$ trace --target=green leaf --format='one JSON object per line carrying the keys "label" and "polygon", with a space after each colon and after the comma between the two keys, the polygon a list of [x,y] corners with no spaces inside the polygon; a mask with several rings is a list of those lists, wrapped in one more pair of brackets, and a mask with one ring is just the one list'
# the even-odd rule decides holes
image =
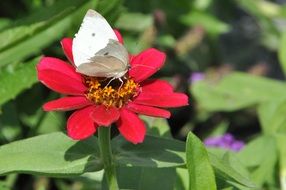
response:
{"label": "green leaf", "polygon": [[253,167],[260,166],[263,161],[264,161],[265,157],[265,156],[269,154],[268,151],[270,151],[274,148],[275,150],[275,142],[273,138],[274,137],[263,135],[265,136],[260,136],[249,142],[237,155],[240,161],[241,161],[248,167]]}
{"label": "green leaf", "polygon": [[118,182],[120,189],[138,189],[141,175],[142,169],[141,167],[117,167],[117,172],[116,170]]}
{"label": "green leaf", "polygon": [[22,25],[24,26],[20,26],[2,31],[0,34],[0,41],[4,43],[1,43],[0,46],[0,51],[4,51],[2,50],[9,47],[6,46],[12,46],[18,42],[22,40],[24,40],[24,38],[28,38],[29,36],[33,34],[38,30],[45,25],[45,22],[40,22],[28,26]]}
{"label": "green leaf", "polygon": [[[55,186],[53,189],[60,190],[70,190],[76,187],[76,189],[81,190],[104,190],[104,188],[102,188],[103,178],[104,174],[104,170],[102,170],[95,172],[91,172],[85,173],[79,176],[70,176],[69,175],[68,180],[58,179],[53,179],[53,184],[54,182]],[[35,189],[38,190],[47,190],[47,187],[43,188],[45,189]],[[77,188],[78,186],[79,188],[79,189]]]}
{"label": "green leaf", "polygon": [[[173,190],[175,182],[176,174],[175,168],[142,168],[142,173],[139,184],[139,189],[144,190],[148,189],[149,190],[156,190],[160,189],[169,190]],[[158,183],[158,181],[161,181],[161,183]]]}
{"label": "green leaf", "polygon": [[258,18],[269,17],[274,17],[279,16],[282,12],[282,7],[275,3],[266,1],[258,0],[249,2],[248,0],[236,0],[237,3],[243,8],[247,11],[252,14]]}
{"label": "green leaf", "polygon": [[[46,47],[56,40],[58,40],[65,34],[75,21],[77,17],[82,16],[84,10],[85,12],[90,3],[85,3],[81,1],[77,0],[69,1],[69,2],[63,11],[54,15],[50,15],[49,20],[37,22],[33,24],[24,25],[4,31],[0,35],[0,39],[5,39],[6,42],[0,48],[0,67],[11,63],[20,61],[30,56],[38,53],[45,47]],[[49,8],[53,9],[54,7]]]}
{"label": "green leaf", "polygon": [[8,26],[12,21],[9,19],[4,18],[0,18],[0,30],[1,30]]}
{"label": "green leaf", "polygon": [[281,186],[281,189],[286,189],[286,146],[285,148],[286,140],[286,135],[284,134],[277,134],[276,137],[277,144],[278,148],[279,156],[279,178]]}
{"label": "green leaf", "polygon": [[[142,190],[146,189],[153,190],[161,189],[168,190],[168,189],[173,190],[175,182],[176,174],[175,168],[160,168],[138,167],[118,167],[117,175],[119,181],[119,185],[121,189],[135,189]],[[167,137],[172,138],[170,133],[168,124],[165,119],[149,117],[141,116],[139,117],[144,120],[147,124],[148,128],[148,134]],[[165,179],[169,180],[164,183],[158,183],[158,181],[166,180]]]}
{"label": "green leaf", "polygon": [[[135,145],[128,142],[124,139],[120,137],[113,139],[112,144],[114,156],[115,161],[118,166],[124,167],[128,166],[137,167],[144,167],[151,168],[155,167],[160,168],[184,166],[185,161],[184,155],[184,148],[185,144],[182,142],[170,139],[161,138],[147,135],[143,143]],[[245,187],[249,187],[251,188],[256,187],[245,175],[245,173],[240,170],[235,170],[241,166],[233,163],[233,158],[227,156],[220,158],[213,154],[209,154],[210,160],[211,165],[214,167],[216,175],[224,180],[228,180],[233,183],[237,183]],[[130,188],[126,186],[122,186],[125,188]]]}
{"label": "green leaf", "polygon": [[198,82],[193,85],[191,90],[198,101],[201,107],[209,111],[232,111],[252,106],[267,101],[273,100],[273,97],[285,98],[286,94],[286,86],[284,83],[274,80],[248,74],[244,73],[235,72],[226,76],[220,81],[216,84],[206,81],[202,81]]}
{"label": "green leaf", "polygon": [[[175,177],[176,177],[175,168],[153,168],[131,167],[120,167],[118,168],[117,169],[117,175],[120,189],[127,189],[146,190],[144,189],[153,190],[161,189],[168,190],[172,190],[174,189]],[[158,183],[158,181],[164,181],[164,183]],[[165,179],[169,179],[166,182]]]}
{"label": "green leaf", "polygon": [[120,136],[112,140],[112,146],[114,155],[115,163],[120,166],[126,166],[153,167],[157,168],[172,167],[184,166],[185,164],[184,142],[179,141],[170,139],[156,137],[147,135],[143,143],[135,145],[131,143],[126,141],[124,138]]}
{"label": "green leaf", "polygon": [[78,175],[87,172],[101,170],[103,167],[100,160],[97,139],[93,137],[83,141],[74,141],[62,133],[58,132],[56,133],[52,133],[14,142],[0,147],[0,175],[1,175],[13,172],[37,174],[39,175],[60,176]]}
{"label": "green leaf", "polygon": [[237,187],[237,186],[245,188],[257,188],[256,186],[250,179],[248,172],[235,155],[235,154],[225,151],[214,151],[211,149],[209,149],[209,156],[211,164],[212,164],[216,174],[216,176],[219,180],[218,182],[219,186],[217,187],[221,188],[223,186],[230,186]]}
{"label": "green leaf", "polygon": [[0,190],[12,190],[10,188],[6,186],[5,182],[0,181]]}
{"label": "green leaf", "polygon": [[258,108],[258,114],[261,125],[264,133],[266,134],[285,133],[286,133],[286,120],[285,116],[286,110],[286,99],[280,100],[278,100],[274,99],[274,100],[261,104]]}
{"label": "green leaf", "polygon": [[30,114],[25,113],[21,113],[20,118],[22,123],[30,127],[33,132],[33,134],[44,134],[59,131],[63,129],[66,123],[66,117],[65,117],[63,112],[47,112],[43,111],[42,106],[41,104],[38,108],[34,113]]}
{"label": "green leaf", "polygon": [[147,129],[147,133],[154,136],[158,136],[168,138],[172,138],[171,132],[170,131],[170,127],[166,119],[160,118],[150,117],[141,115],[140,118],[146,122],[148,127]]}
{"label": "green leaf", "polygon": [[168,34],[164,35],[161,35],[156,38],[156,43],[160,46],[167,48],[174,48],[175,44],[176,46],[176,41],[174,37],[172,35]]}
{"label": "green leaf", "polygon": [[[66,118],[65,118],[63,113],[61,112],[46,112],[42,120],[38,126],[36,126],[37,128],[37,133],[42,134],[54,132],[61,130],[66,126]],[[43,112],[42,108],[41,111]]]}
{"label": "green leaf", "polygon": [[183,190],[188,189],[189,185],[189,179],[188,170],[184,168],[176,168],[177,177],[176,179],[175,188],[173,189],[178,190]]}
{"label": "green leaf", "polygon": [[284,75],[286,75],[286,32],[282,33],[282,35],[280,41],[280,45],[278,51],[278,56],[280,63],[280,64],[282,68],[283,73],[284,71]]}
{"label": "green leaf", "polygon": [[191,132],[190,131],[187,138],[186,151],[186,156],[187,166],[189,173],[190,182],[189,187],[190,190],[202,190],[200,189],[209,190],[216,190],[217,188],[216,189],[215,177],[214,172],[209,160],[207,151],[206,150],[202,142]]}
{"label": "green leaf", "polygon": [[[52,17],[59,14],[59,13],[64,11],[65,10],[72,8],[72,9],[76,7],[77,8],[84,6],[86,6],[85,8],[80,14],[79,18],[77,18],[77,22],[81,22],[83,17],[89,7],[90,8],[96,7],[97,3],[97,0],[92,0],[94,1],[88,0],[62,0],[60,1],[56,1],[54,2],[50,5],[45,5],[36,9],[35,11],[30,12],[30,14],[22,19],[18,20],[14,23],[14,26],[23,25],[27,25],[32,24],[36,22],[49,20]],[[77,27],[76,31],[78,29],[78,25]]]}
{"label": "green leaf", "polygon": [[37,62],[38,64],[39,58],[37,58],[26,63],[22,64],[13,71],[4,71],[1,73],[0,80],[1,85],[0,92],[0,106],[7,101],[14,98],[21,92],[26,89],[30,87],[35,83],[37,82],[36,71],[35,66]]}
{"label": "green leaf", "polygon": [[17,179],[18,175],[16,174],[9,174],[11,175],[7,175],[5,178],[5,181],[4,179],[0,181],[0,190],[9,190],[13,189],[13,187]]}
{"label": "green leaf", "polygon": [[121,15],[115,24],[115,27],[121,29],[131,31],[141,32],[153,25],[153,18],[151,15],[147,15],[139,13],[123,13],[125,14],[121,14]]}
{"label": "green leaf", "polygon": [[208,33],[212,35],[216,35],[227,32],[230,30],[230,26],[214,17],[213,15],[206,13],[208,12],[193,11],[181,17],[181,19],[182,23],[189,26],[202,26]]}
{"label": "green leaf", "polygon": [[260,136],[254,140],[249,143],[243,150],[238,153],[238,157],[240,161],[246,165],[248,167],[252,169],[251,178],[253,181],[262,186],[264,183],[268,182],[275,181],[275,166],[277,162],[277,153],[275,139],[271,136]]}
{"label": "green leaf", "polygon": [[[181,166],[184,167],[186,162],[185,159],[185,143],[180,141],[147,135],[143,143],[135,145],[131,143],[126,141],[123,137],[119,136],[112,140],[112,145],[115,162],[118,167],[135,167],[158,168],[177,167]],[[220,158],[213,154],[209,154],[210,162],[215,170],[216,175],[225,180],[229,180],[233,182],[236,182],[246,187],[256,187],[248,178],[243,175],[246,173],[241,173],[233,168],[228,158]]]}
{"label": "green leaf", "polygon": [[205,10],[211,5],[213,1],[211,0],[194,0],[193,3],[194,8],[196,8],[198,10]]}

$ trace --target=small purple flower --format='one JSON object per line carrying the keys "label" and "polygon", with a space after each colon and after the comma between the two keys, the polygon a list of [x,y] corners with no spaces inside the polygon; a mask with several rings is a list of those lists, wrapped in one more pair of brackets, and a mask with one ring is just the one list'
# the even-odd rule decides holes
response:
{"label": "small purple flower", "polygon": [[205,138],[204,144],[209,147],[217,147],[231,150],[236,152],[241,150],[244,146],[244,142],[242,141],[236,140],[231,134],[227,133],[221,136],[214,137],[210,137],[206,139]]}
{"label": "small purple flower", "polygon": [[205,74],[201,72],[194,72],[194,74],[193,72],[189,78],[189,82],[193,84],[194,83],[198,81],[203,80],[205,78]]}

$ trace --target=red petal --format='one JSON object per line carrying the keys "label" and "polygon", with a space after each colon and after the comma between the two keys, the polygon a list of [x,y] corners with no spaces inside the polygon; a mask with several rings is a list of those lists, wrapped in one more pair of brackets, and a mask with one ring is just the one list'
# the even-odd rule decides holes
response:
{"label": "red petal", "polygon": [[135,114],[125,109],[121,109],[120,114],[121,116],[118,122],[117,123],[118,128],[122,136],[129,141],[135,144],[143,142],[146,133],[146,129],[143,121],[139,119],[139,117]]}
{"label": "red petal", "polygon": [[166,57],[164,53],[152,48],[150,49],[148,49],[142,52],[138,55],[132,58],[131,67],[131,69],[129,71],[129,75],[134,78],[136,82],[140,82],[144,80],[152,75],[163,66],[164,62]]}
{"label": "red petal", "polygon": [[170,83],[169,83],[166,81],[155,79],[157,80],[147,80],[141,83],[142,89],[142,91],[158,93],[162,92],[166,93],[173,92],[173,88]]}
{"label": "red petal", "polygon": [[43,109],[46,111],[67,111],[81,108],[91,104],[85,97],[81,97],[80,96],[76,97],[65,97],[55,100],[48,102],[44,104]]}
{"label": "red petal", "polygon": [[120,114],[117,108],[106,108],[106,107],[101,105],[96,107],[95,108],[92,113],[92,117],[95,123],[96,123],[100,126],[110,126],[111,124],[119,119]]}
{"label": "red petal", "polygon": [[74,62],[73,59],[72,49],[72,45],[73,39],[71,38],[65,38],[61,40],[61,44],[64,52],[69,61],[72,63]]}
{"label": "red petal", "polygon": [[57,71],[70,76],[72,78],[79,81],[82,81],[82,78],[80,74],[76,72],[74,67],[66,62],[56,58],[50,57],[43,57],[39,62],[39,63],[37,66],[38,73],[39,72],[45,70],[52,70]]}
{"label": "red petal", "polygon": [[170,113],[169,111],[162,109],[152,107],[148,106],[140,105],[134,103],[130,103],[127,105],[127,109],[129,110],[137,113],[146,115],[151,116],[158,117],[169,118],[171,114]]}
{"label": "red petal", "polygon": [[95,133],[97,126],[92,119],[90,115],[91,115],[92,111],[94,108],[93,106],[89,106],[89,107],[79,110],[73,113],[69,118],[67,122],[67,132],[70,137],[75,140],[81,140],[86,138],[90,136]]}
{"label": "red petal", "polygon": [[82,83],[77,81],[70,77],[66,75],[63,75],[62,73],[50,70],[46,70],[38,73],[38,77],[41,82],[49,88],[57,92],[65,94],[76,95],[83,95],[86,89],[86,88]]}
{"label": "red petal", "polygon": [[133,101],[134,103],[139,104],[151,106],[162,107],[176,107],[188,105],[188,96],[182,93],[152,93],[144,92],[146,93],[141,92],[137,98]]}
{"label": "red petal", "polygon": [[118,41],[122,44],[124,43],[123,40],[123,39],[120,33],[117,29],[115,29],[113,30],[115,34],[117,37]]}
{"label": "red petal", "polygon": [[82,80],[81,76],[77,73],[75,71],[73,67],[65,62],[55,58],[43,57],[45,58],[42,58],[37,66],[38,75],[38,79],[44,84],[51,89],[60,93],[75,95],[82,95],[86,90],[86,88],[82,82]]}
{"label": "red petal", "polygon": [[142,87],[141,93],[139,95],[134,101],[134,103],[139,104],[148,105],[148,106],[169,107],[176,107],[181,106],[188,105],[188,98],[185,94],[181,93],[175,93],[173,92],[173,88],[167,81],[159,80],[147,80],[141,83]]}

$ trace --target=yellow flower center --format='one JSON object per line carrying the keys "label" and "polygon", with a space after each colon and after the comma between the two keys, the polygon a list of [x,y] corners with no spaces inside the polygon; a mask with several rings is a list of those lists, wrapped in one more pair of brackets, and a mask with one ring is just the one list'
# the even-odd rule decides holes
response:
{"label": "yellow flower center", "polygon": [[111,79],[109,78],[85,77],[85,83],[88,88],[88,89],[85,95],[91,101],[98,105],[103,105],[107,107],[115,107],[120,108],[126,104],[131,100],[138,95],[140,85],[133,80],[127,77],[127,79],[122,79],[122,81],[121,82],[118,78],[110,82]]}

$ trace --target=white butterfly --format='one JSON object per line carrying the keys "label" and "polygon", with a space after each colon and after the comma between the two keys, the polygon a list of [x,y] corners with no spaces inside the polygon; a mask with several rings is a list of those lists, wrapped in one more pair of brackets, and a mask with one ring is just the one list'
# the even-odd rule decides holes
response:
{"label": "white butterfly", "polygon": [[87,11],[80,28],[78,32],[75,36],[73,40],[72,51],[73,53],[74,63],[77,68],[77,72],[81,73],[88,76],[101,77],[112,78],[112,80],[119,78],[121,81],[120,77],[124,76],[128,70],[129,66],[129,60],[128,53],[126,49],[118,40],[113,30],[104,17],[97,12],[91,9]]}

